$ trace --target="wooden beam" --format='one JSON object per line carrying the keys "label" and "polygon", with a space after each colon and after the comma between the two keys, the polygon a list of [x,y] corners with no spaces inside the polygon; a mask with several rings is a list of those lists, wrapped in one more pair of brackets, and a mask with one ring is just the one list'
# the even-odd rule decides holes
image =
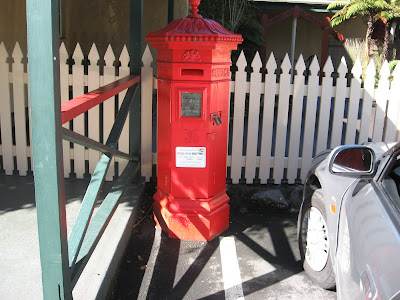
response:
{"label": "wooden beam", "polygon": [[27,35],[29,58],[29,87],[31,114],[31,123],[33,158],[33,169],[35,176],[35,197],[36,203],[42,278],[43,299],[72,299],[72,292],[70,272],[68,261],[67,230],[66,221],[65,195],[61,130],[60,90],[59,39],[59,0],[27,0],[26,4],[27,26]]}
{"label": "wooden beam", "polygon": [[142,25],[143,11],[143,0],[131,0],[130,5],[130,70],[131,74],[140,74],[141,68],[142,42],[143,43]]}
{"label": "wooden beam", "polygon": [[135,174],[137,173],[140,163],[138,162],[129,162],[120,177],[116,181],[96,213],[91,220],[80,251],[77,260],[72,276],[72,284],[74,287],[95,248],[106,228],[118,205],[120,198]]}
{"label": "wooden beam", "polygon": [[174,19],[174,0],[168,0],[168,23],[171,23]]}
{"label": "wooden beam", "polygon": [[69,130],[65,128],[62,128],[63,138],[64,139],[70,142],[78,144],[83,146],[100,152],[110,156],[110,155],[118,157],[132,161],[138,161],[138,157],[134,157],[128,154],[122,152],[114,148],[108,146],[84,136],[77,133]]}
{"label": "wooden beam", "polygon": [[301,17],[302,17],[307,20],[311,23],[318,27],[322,30],[324,29],[324,23],[315,18],[309,13],[303,10],[298,6],[296,6],[298,9]]}
{"label": "wooden beam", "polygon": [[262,16],[262,21],[261,21],[263,29],[263,34],[264,42],[261,46],[261,57],[263,68],[262,66],[263,72],[264,74],[265,72],[265,67],[267,59],[266,54],[267,46],[267,36],[269,17],[268,15],[264,13]]}
{"label": "wooden beam", "polygon": [[294,14],[292,22],[291,44],[290,52],[291,68],[291,82],[293,83],[294,78],[295,60],[295,50],[297,31],[297,25],[298,15],[296,14]]}
{"label": "wooden beam", "polygon": [[[321,69],[322,71],[327,60],[328,56],[329,41],[330,25],[329,26],[330,21],[329,17],[326,17],[324,20],[324,27],[322,40],[321,51]],[[322,80],[323,74],[323,72],[320,72],[320,77]]]}
{"label": "wooden beam", "polygon": [[98,89],[83,95],[70,100],[61,104],[62,124],[66,123],[74,118],[87,111],[91,108],[103,102],[111,97],[132,86],[140,81],[140,75],[129,75],[125,77]]}
{"label": "wooden beam", "polygon": [[[142,64],[141,59],[143,48],[142,24],[143,16],[143,0],[131,0],[130,15],[130,58],[131,56],[130,65],[130,70],[131,74],[140,74]],[[133,100],[133,104],[129,116],[129,152],[131,155],[140,157],[141,129],[141,93],[139,88],[138,92]]]}
{"label": "wooden beam", "polygon": [[[90,219],[97,201],[98,196],[113,155],[107,155],[103,154],[100,158],[83,199],[82,204],[69,238],[68,240],[69,258],[69,265],[73,273],[75,272],[75,264],[80,250],[85,237],[86,232],[89,226]],[[122,129],[124,125],[130,108],[138,87],[136,89],[130,88],[127,93],[119,111],[116,117],[116,119],[106,143],[106,147],[116,148]],[[76,282],[77,278],[73,280]]]}
{"label": "wooden beam", "polygon": [[305,11],[299,6],[297,6],[297,5],[292,8],[280,14],[273,17],[273,18],[269,19],[267,24],[265,25],[268,26],[268,27],[275,24],[280,22],[287,18],[294,16],[295,17],[302,17],[321,29],[322,31],[323,27],[323,23],[318,20],[312,16],[312,15]]}
{"label": "wooden beam", "polygon": [[291,17],[294,15],[295,9],[296,8],[292,8],[284,12],[282,12],[282,13],[271,18],[270,18],[266,24],[268,27],[275,24],[280,22],[287,18]]}

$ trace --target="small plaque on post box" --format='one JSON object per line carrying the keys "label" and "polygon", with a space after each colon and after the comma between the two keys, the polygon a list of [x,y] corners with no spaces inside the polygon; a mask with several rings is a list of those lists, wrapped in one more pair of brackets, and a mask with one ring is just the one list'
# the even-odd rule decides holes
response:
{"label": "small plaque on post box", "polygon": [[181,95],[181,116],[184,117],[201,117],[202,95],[202,93],[198,93],[182,92]]}
{"label": "small plaque on post box", "polygon": [[205,168],[206,166],[206,147],[176,147],[176,167],[197,168]]}

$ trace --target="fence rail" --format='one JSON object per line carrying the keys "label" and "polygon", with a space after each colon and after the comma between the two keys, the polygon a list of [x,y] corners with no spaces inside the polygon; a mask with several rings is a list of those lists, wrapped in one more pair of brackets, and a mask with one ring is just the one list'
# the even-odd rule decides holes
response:
{"label": "fence rail", "polygon": [[[353,68],[349,71],[343,57],[336,71],[329,57],[320,74],[320,66],[315,56],[307,69],[302,55],[297,60],[293,80],[290,73],[291,65],[288,55],[279,66],[272,54],[267,62],[265,73],[258,53],[250,64],[253,71],[249,75],[244,69],[249,65],[242,52],[236,64],[237,70],[231,83],[231,119],[230,123],[227,178],[235,184],[241,182],[280,183],[284,180],[291,184],[303,180],[315,154],[323,150],[343,144],[363,143],[369,141],[395,142],[399,140],[400,118],[400,65],[390,74],[389,64],[385,61],[377,77],[373,60],[363,73],[360,61],[356,61]],[[23,61],[24,56],[17,42],[10,58],[2,42],[0,48],[0,121],[2,169],[9,175],[18,171],[22,177],[31,170],[27,89],[27,67]],[[78,43],[71,58],[62,43],[60,50],[60,60],[61,98],[63,102],[98,88],[129,74],[129,56],[125,47],[119,58],[115,57],[110,45],[104,57],[104,67],[99,63],[100,59],[96,46],[92,46],[90,53],[85,58]],[[142,121],[141,160],[142,174],[148,181],[153,175],[153,165],[157,163],[156,154],[152,152],[155,139],[152,119],[156,115],[152,110],[152,99],[158,85],[153,76],[152,57],[147,47],[142,57],[143,63],[141,81]],[[123,97],[122,93],[108,100],[101,107],[96,106],[64,126],[101,143],[108,134]],[[79,178],[92,174],[99,157],[99,152],[63,141],[65,177],[75,176]],[[107,174],[107,180],[111,180],[123,170],[125,161],[116,157]],[[119,150],[128,153],[128,129],[126,125],[119,141]],[[76,63],[71,66],[69,58]],[[10,65],[11,58],[14,62]]]}
{"label": "fence rail", "polygon": [[[297,181],[303,181],[314,157],[319,152],[343,144],[360,144],[370,141],[376,142],[383,141],[390,143],[400,140],[399,130],[400,126],[399,110],[400,98],[400,65],[391,73],[386,61],[377,76],[374,62],[370,62],[362,77],[363,71],[359,60],[355,61],[353,69],[349,70],[343,57],[336,71],[330,57],[322,69],[323,75],[316,56],[307,70],[302,54],[297,61],[293,81],[290,72],[292,66],[287,55],[279,67],[272,54],[265,67],[266,75],[262,74],[262,65],[258,52],[251,64],[252,71],[249,75],[245,70],[248,64],[242,52],[236,64],[237,70],[230,85],[231,99],[231,120],[229,136],[230,144],[228,151],[227,163],[229,168],[227,178],[234,183],[245,182],[249,184],[256,182],[263,184],[270,182],[278,184],[284,180],[291,184]],[[142,168],[142,175],[149,179],[153,174],[149,163],[147,168]],[[156,89],[156,82],[147,82]],[[153,153],[153,163],[156,164],[156,155]]]}
{"label": "fence rail", "polygon": [[[28,76],[27,72],[26,55],[24,56],[17,42],[10,57],[6,50],[4,43],[0,43],[0,119],[1,143],[0,154],[2,158],[2,168],[8,176],[16,172],[21,176],[25,176],[32,169],[28,105]],[[115,81],[129,75],[129,55],[126,47],[124,47],[119,58],[116,58],[110,45],[103,58],[105,65],[101,61],[94,43],[88,55],[84,57],[79,43],[70,57],[63,43],[60,48],[60,86],[62,103]],[[66,128],[99,142],[103,142],[109,134],[117,112],[126,94],[126,89],[116,96],[109,99],[101,105],[91,108],[88,112],[63,125]],[[63,140],[64,162],[64,174],[66,178],[73,176],[80,178],[93,173],[100,156],[100,152]],[[127,160],[115,158],[111,164],[107,173],[107,180],[112,180],[116,176],[120,175],[127,164]],[[118,146],[120,151],[129,152],[129,138],[128,125],[125,124]],[[9,59],[14,59],[10,69]],[[72,66],[71,61],[75,62]]]}

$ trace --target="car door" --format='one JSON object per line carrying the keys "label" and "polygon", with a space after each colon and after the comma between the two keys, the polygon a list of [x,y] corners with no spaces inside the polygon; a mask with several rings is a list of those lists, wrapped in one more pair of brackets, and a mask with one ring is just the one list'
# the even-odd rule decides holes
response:
{"label": "car door", "polygon": [[387,166],[383,168],[382,174],[378,174],[374,180],[356,180],[344,195],[340,213],[336,267],[336,275],[338,299],[390,299],[400,291],[400,237],[399,233],[400,223],[400,199],[398,193],[398,184],[392,178],[394,165],[400,161],[400,156],[396,154],[391,157]]}

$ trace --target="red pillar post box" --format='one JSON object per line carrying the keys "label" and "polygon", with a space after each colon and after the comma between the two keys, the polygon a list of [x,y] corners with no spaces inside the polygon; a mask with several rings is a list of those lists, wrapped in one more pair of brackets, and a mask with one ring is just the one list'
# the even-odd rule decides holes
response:
{"label": "red pillar post box", "polygon": [[226,172],[227,138],[229,119],[229,93],[231,53],[242,41],[242,37],[227,30],[215,21],[203,18],[197,12],[200,1],[191,0],[192,12],[187,18],[174,21],[161,30],[148,34],[146,38],[153,48],[158,49],[158,98],[157,143],[157,189],[153,208],[156,221],[170,237],[188,240],[210,240],[219,235],[229,227],[229,198],[226,193]]}

